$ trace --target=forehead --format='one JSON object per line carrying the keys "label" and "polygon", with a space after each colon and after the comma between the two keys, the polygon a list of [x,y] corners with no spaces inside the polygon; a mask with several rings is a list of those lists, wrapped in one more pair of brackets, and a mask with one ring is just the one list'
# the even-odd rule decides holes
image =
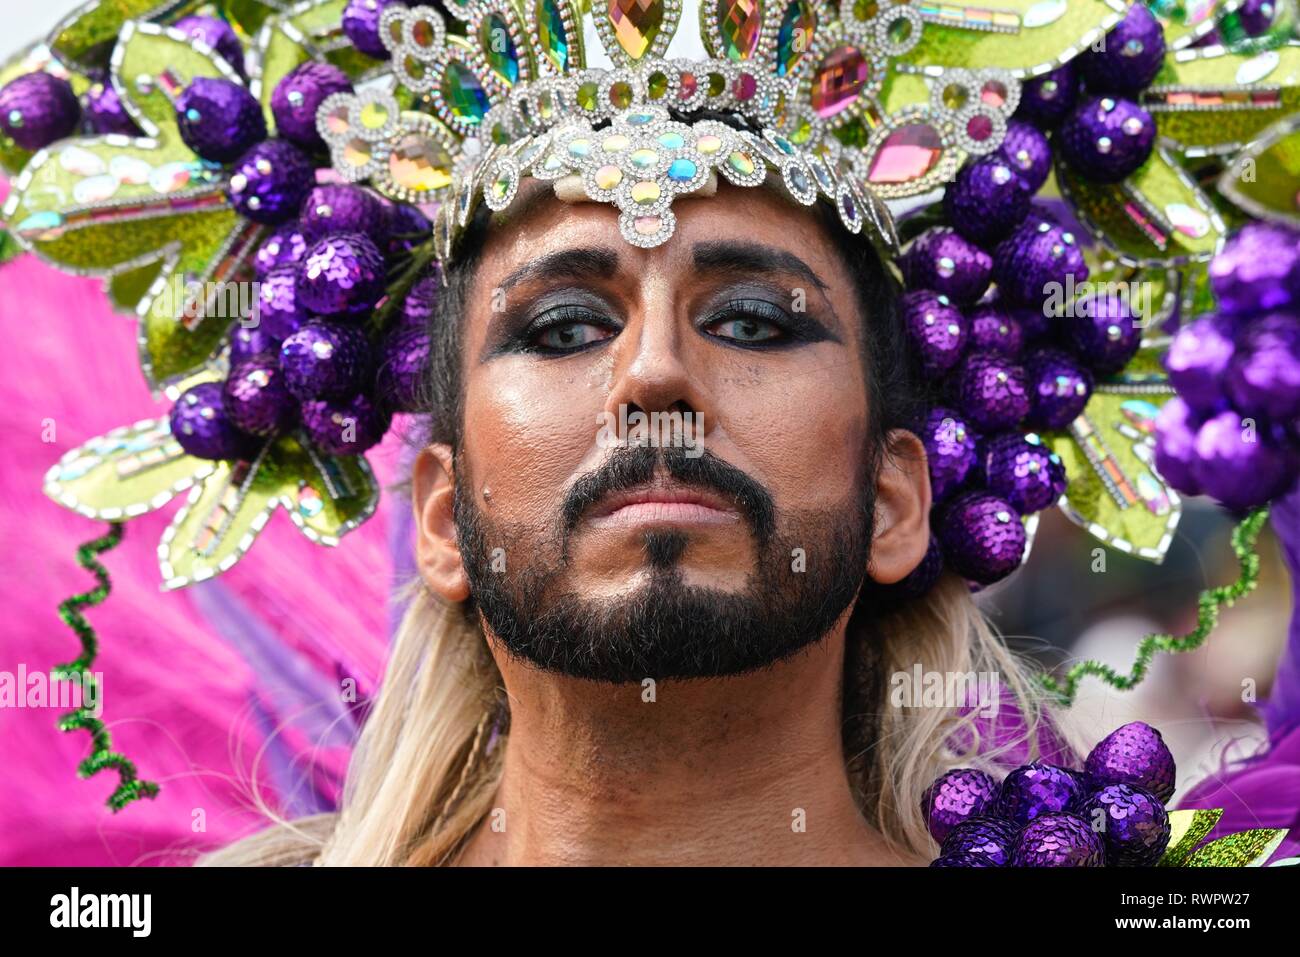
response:
{"label": "forehead", "polygon": [[[548,253],[575,247],[602,247],[618,255],[620,273],[680,283],[692,280],[696,248],[701,244],[744,241],[795,255],[821,279],[828,296],[842,292],[852,297],[851,277],[832,239],[812,210],[798,206],[769,188],[740,188],[721,181],[716,196],[682,196],[671,206],[677,220],[674,234],[662,245],[647,250],[629,244],[618,231],[618,211],[608,204],[595,202],[567,203],[556,198],[550,183],[529,179],[510,208],[494,215],[475,281],[480,288],[491,288],[520,266]],[[850,241],[866,241],[853,236]]]}

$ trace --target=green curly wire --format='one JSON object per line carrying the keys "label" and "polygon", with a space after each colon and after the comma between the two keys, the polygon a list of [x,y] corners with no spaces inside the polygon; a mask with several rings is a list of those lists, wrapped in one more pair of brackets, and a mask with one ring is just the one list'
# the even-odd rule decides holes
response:
{"label": "green curly wire", "polygon": [[86,730],[92,737],[92,753],[78,765],[78,776],[88,778],[109,767],[119,773],[119,784],[106,803],[115,813],[131,802],[145,797],[154,798],[160,789],[156,783],[138,779],[135,765],[122,755],[112,751],[109,730],[84,705],[95,685],[90,669],[98,650],[98,640],[93,629],[79,610],[103,602],[111,590],[108,572],[94,557],[120,544],[124,531],[122,523],[110,523],[108,534],[78,547],[78,564],[94,574],[98,583],[94,589],[68,598],[59,605],[59,616],[81,639],[82,654],[72,662],[51,669],[51,680],[77,680],[81,682],[83,707],[60,717],[58,727],[62,731]]}
{"label": "green curly wire", "polygon": [[1048,674],[1039,675],[1040,683],[1066,708],[1073,704],[1079,683],[1085,675],[1097,676],[1117,690],[1131,690],[1143,680],[1156,653],[1192,651],[1204,643],[1217,625],[1222,608],[1231,606],[1239,599],[1253,591],[1257,585],[1261,558],[1256,550],[1258,537],[1268,517],[1268,507],[1261,507],[1250,512],[1233,530],[1231,544],[1240,566],[1239,576],[1234,582],[1202,591],[1198,598],[1197,626],[1188,634],[1178,637],[1165,633],[1147,634],[1139,643],[1135,661],[1128,675],[1121,674],[1109,666],[1094,659],[1078,662],[1067,671],[1063,685]]}

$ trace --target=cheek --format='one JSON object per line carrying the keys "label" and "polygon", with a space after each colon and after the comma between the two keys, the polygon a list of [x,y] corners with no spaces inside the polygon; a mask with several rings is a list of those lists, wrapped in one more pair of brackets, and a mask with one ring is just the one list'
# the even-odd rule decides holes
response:
{"label": "cheek", "polygon": [[603,392],[593,386],[588,371],[561,361],[543,362],[523,356],[498,358],[480,367],[469,377],[465,399],[466,451],[480,507],[501,520],[537,525],[554,521],[563,491],[577,473],[596,464],[587,461],[595,446],[597,412],[601,409]]}
{"label": "cheek", "polygon": [[741,454],[735,462],[768,486],[779,509],[816,510],[839,509],[853,491],[867,436],[867,396],[860,363],[855,358],[845,357],[843,348],[835,345],[821,361],[799,362],[798,367],[779,372],[765,370],[746,382],[735,382],[735,392],[723,405],[733,411],[727,418],[727,439]]}

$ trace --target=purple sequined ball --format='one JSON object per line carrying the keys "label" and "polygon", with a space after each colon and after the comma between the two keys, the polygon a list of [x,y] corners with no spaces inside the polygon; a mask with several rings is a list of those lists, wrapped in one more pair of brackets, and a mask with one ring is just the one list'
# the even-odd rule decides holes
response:
{"label": "purple sequined ball", "polygon": [[1010,772],[1002,784],[996,807],[997,817],[1021,827],[1047,813],[1067,811],[1073,808],[1083,796],[1078,778],[1069,770],[1049,764],[1035,762]]}
{"label": "purple sequined ball", "polygon": [[1087,51],[1078,58],[1089,91],[1134,96],[1151,84],[1164,62],[1165,48],[1163,28],[1144,3],[1131,5],[1125,18],[1105,36],[1101,48]]}
{"label": "purple sequined ball", "polygon": [[1031,401],[1028,423],[1035,427],[1056,430],[1065,428],[1082,413],[1092,392],[1093,380],[1091,373],[1073,356],[1061,350],[1048,347],[1039,347],[1029,351],[1025,358],[1026,377]]}
{"label": "purple sequined ball", "polygon": [[235,427],[224,407],[222,382],[207,382],[193,387],[180,395],[170,413],[171,434],[188,454],[204,459],[219,460],[232,460],[246,457],[254,446],[255,440]]}
{"label": "purple sequined ball", "polygon": [[315,171],[307,156],[285,140],[267,140],[254,146],[236,162],[228,187],[229,197],[236,210],[248,218],[267,225],[278,225],[292,218],[298,211],[314,183]]}
{"label": "purple sequined ball", "polygon": [[948,227],[935,227],[916,237],[899,264],[910,289],[927,289],[948,297],[953,303],[966,304],[976,301],[987,289],[992,269],[992,260],[989,254]]}
{"label": "purple sequined ball", "polygon": [[963,167],[945,193],[944,210],[947,221],[969,240],[981,244],[996,242],[1011,232],[1028,215],[1032,194],[1027,184],[1006,161],[996,155],[982,158]]}
{"label": "purple sequined ball", "polygon": [[258,313],[258,322],[275,339],[282,340],[292,334],[311,317],[311,313],[300,302],[297,292],[298,265],[291,262],[272,268],[259,282]]}
{"label": "purple sequined ball", "polygon": [[267,132],[262,106],[243,85],[226,79],[197,76],[178,96],[175,104],[178,130],[182,140],[200,157],[218,163],[231,163],[251,147],[265,139]]}
{"label": "purple sequined ball", "polygon": [[353,86],[344,72],[331,64],[311,60],[300,65],[283,78],[272,93],[271,108],[278,134],[307,150],[323,150],[326,146],[317,129],[317,111],[321,103],[332,94],[351,92]]}
{"label": "purple sequined ball", "polygon": [[1115,183],[1124,179],[1139,168],[1151,154],[1154,147],[1156,132],[1155,122],[1149,113],[1133,101],[1111,97],[1092,97],[1081,102],[1062,125],[1055,140],[1065,161],[1084,178],[1101,183]]}
{"label": "purple sequined ball", "polygon": [[271,234],[258,249],[254,256],[254,269],[259,278],[263,278],[278,266],[295,264],[301,260],[309,247],[308,243],[301,229],[295,222],[281,227]]}
{"label": "purple sequined ball", "polygon": [[36,151],[75,133],[81,116],[81,106],[69,82],[45,72],[34,72],[18,76],[0,89],[0,128],[20,147],[29,151]]}
{"label": "purple sequined ball", "polygon": [[299,226],[308,242],[312,243],[329,233],[352,232],[363,233],[377,244],[383,241],[388,219],[387,209],[375,195],[360,187],[348,184],[327,184],[314,187],[307,196],[300,211]]}
{"label": "purple sequined ball", "polygon": [[285,386],[276,353],[264,353],[245,360],[232,368],[224,384],[223,405],[231,421],[237,428],[255,435],[270,436],[281,432],[292,423],[296,411],[294,399]]}
{"label": "purple sequined ball", "polygon": [[936,406],[931,409],[921,430],[921,437],[926,451],[932,489],[933,500],[937,503],[947,498],[963,485],[976,463],[976,434],[955,411],[941,406]]}
{"label": "purple sequined ball", "polygon": [[[941,844],[941,856],[950,858],[969,855],[981,858],[991,866],[1007,866],[1011,860],[1018,828],[1008,822],[990,817],[976,817],[957,824]],[[968,864],[952,866],[973,866]]]}
{"label": "purple sequined ball", "polygon": [[1020,832],[1013,852],[1012,867],[1104,867],[1106,862],[1103,842],[1087,822],[1071,814],[1055,812],[1044,814],[1033,821]]}
{"label": "purple sequined ball", "polygon": [[962,768],[948,771],[933,782],[923,795],[922,808],[930,833],[940,844],[958,824],[984,814],[996,797],[998,790],[997,782],[987,773],[976,769]]}
{"label": "purple sequined ball", "polygon": [[945,508],[939,521],[938,534],[947,564],[968,580],[987,585],[1006,577],[1019,566],[1023,558],[1028,537],[1019,516],[1008,502],[983,491],[968,491],[960,494]]}
{"label": "purple sequined ball", "polygon": [[1052,162],[1052,152],[1046,136],[1036,126],[1022,120],[1013,119],[1008,124],[1006,133],[997,153],[1026,183],[1032,193],[1037,193],[1050,174]]}
{"label": "purple sequined ball", "polygon": [[389,420],[375,405],[371,398],[362,393],[348,399],[340,400],[312,400],[303,403],[301,409],[302,425],[313,445],[329,454],[344,455],[361,454],[379,442],[388,428]]}
{"label": "purple sequined ball", "polygon": [[1072,109],[1076,100],[1080,84],[1074,60],[1042,76],[1024,82],[1016,116],[1027,120],[1042,129],[1050,129],[1056,126]]}
{"label": "purple sequined ball", "polygon": [[326,320],[313,320],[304,324],[295,332],[283,341],[280,351],[280,364],[288,390],[299,399],[343,398],[360,390],[369,369],[370,347],[365,334],[356,327]]}
{"label": "purple sequined ball", "polygon": [[1023,349],[1025,337],[1022,323],[1008,314],[997,303],[978,306],[967,315],[969,326],[969,346],[972,351],[987,351],[1009,358],[1017,358]]}
{"label": "purple sequined ball", "polygon": [[1171,832],[1168,814],[1162,802],[1154,795],[1144,789],[1126,784],[1111,784],[1098,789],[1087,797],[1079,807],[1078,815],[1100,833],[1107,849],[1107,862],[1112,866],[1154,866],[1163,854],[1170,840]]}
{"label": "purple sequined ball", "polygon": [[300,302],[313,313],[324,315],[353,313],[373,305],[383,293],[385,281],[385,262],[370,238],[358,233],[341,233],[323,237],[312,246],[298,266],[297,296]]}
{"label": "purple sequined ball", "polygon": [[1300,300],[1300,231],[1271,223],[1252,223],[1245,226],[1231,238],[1208,266],[1211,285],[1221,313],[1235,317],[1248,316],[1286,308]]}
{"label": "purple sequined ball", "polygon": [[967,338],[966,320],[959,310],[945,297],[924,289],[907,293],[903,296],[901,305],[904,327],[924,370],[927,375],[938,376],[950,370],[961,357]]}
{"label": "purple sequined ball", "polygon": [[430,354],[430,337],[427,329],[399,329],[381,342],[375,391],[389,410],[401,412],[416,412],[421,410],[421,391]]}
{"label": "purple sequined ball", "polygon": [[1162,802],[1168,802],[1174,792],[1176,768],[1173,757],[1158,730],[1143,722],[1132,722],[1118,728],[1096,745],[1086,759],[1085,770],[1092,781],[1100,785],[1116,783],[1131,784],[1151,792]]}
{"label": "purple sequined ball", "polygon": [[1016,362],[1003,356],[988,352],[973,352],[966,356],[955,373],[955,393],[958,409],[969,423],[982,432],[994,432],[1009,428],[1020,422],[1031,409],[1025,370]]}
{"label": "purple sequined ball", "polygon": [[1016,431],[991,437],[985,442],[980,458],[985,484],[990,491],[1006,500],[1022,515],[1040,511],[1056,503],[1067,489],[1067,478],[1063,462],[1057,454],[1043,444],[1036,434]]}
{"label": "purple sequined ball", "polygon": [[401,0],[350,0],[343,11],[342,24],[343,30],[356,49],[375,59],[388,59],[390,55],[380,37],[380,17],[386,8]]}

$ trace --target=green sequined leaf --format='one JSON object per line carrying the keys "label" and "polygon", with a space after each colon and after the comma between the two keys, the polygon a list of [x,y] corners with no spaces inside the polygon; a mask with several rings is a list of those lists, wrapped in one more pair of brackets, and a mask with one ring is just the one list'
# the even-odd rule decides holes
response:
{"label": "green sequined leaf", "polygon": [[[234,316],[224,311],[219,317],[178,319],[186,306],[185,283],[236,278],[239,265],[250,255],[255,229],[231,208],[222,191],[221,168],[195,159],[178,141],[156,145],[151,140],[124,141],[115,137],[67,141],[42,152],[18,179],[4,211],[10,230],[24,246],[63,270],[111,278],[129,274],[110,288],[118,305],[129,290],[141,294],[133,306],[141,317],[141,361],[147,380],[155,386],[192,370],[214,352]],[[160,263],[150,278],[151,286],[144,283],[146,267]]]}
{"label": "green sequined leaf", "polygon": [[941,19],[927,21],[919,44],[902,58],[907,62],[922,66],[962,67],[976,69],[994,65],[1022,76],[1035,75],[1060,65],[1088,47],[1123,17],[1123,5],[1102,0],[1000,0],[995,10],[979,6],[937,5],[924,11]]}
{"label": "green sequined leaf", "polygon": [[1160,406],[1174,391],[1147,381],[1138,385],[1114,381],[1098,384],[1083,413],[1065,431],[1045,434],[1043,439],[1060,456],[1066,468],[1069,485],[1060,507],[1066,516],[1108,546],[1152,562],[1161,563],[1171,543],[1181,514],[1181,501],[1154,469],[1154,422]]}
{"label": "green sequined leaf", "polygon": [[296,440],[287,437],[277,446],[277,459],[294,483],[283,493],[282,502],[297,526],[310,540],[327,545],[336,545],[341,536],[364,522],[373,512],[378,502],[379,492],[377,482],[364,456],[330,456],[317,454]]}
{"label": "green sequined leaf", "polygon": [[188,500],[164,534],[159,546],[160,566],[166,588],[172,589],[209,578],[229,569],[243,556],[278,506],[283,478],[267,461],[274,453],[268,449],[252,462],[218,462],[210,475],[191,492]]}
{"label": "green sequined leaf", "polygon": [[160,274],[165,265],[162,260],[112,275],[106,282],[106,290],[113,305],[119,311],[134,312]]}
{"label": "green sequined leaf", "polygon": [[47,496],[66,507],[97,520],[118,521],[157,509],[211,473],[216,463],[188,456],[171,435],[167,416],[119,428],[92,440],[66,454],[45,476],[44,491]]}
{"label": "green sequined leaf", "polygon": [[1300,114],[1287,118],[1266,132],[1253,144],[1236,157],[1218,180],[1219,192],[1239,208],[1256,217],[1280,220],[1300,227]]}
{"label": "green sequined leaf", "polygon": [[221,57],[199,51],[191,39],[179,31],[148,23],[128,22],[123,28],[113,55],[113,73],[115,85],[125,106],[146,134],[166,140],[175,137],[176,124],[174,99],[195,77],[215,77],[242,83],[241,79]]}
{"label": "green sequined leaf", "polygon": [[52,33],[49,43],[60,60],[72,67],[86,72],[105,68],[113,45],[125,23],[131,20],[177,19],[199,7],[205,0],[91,0],[62,21]]}
{"label": "green sequined leaf", "polygon": [[1252,55],[1236,53],[1188,51],[1168,54],[1162,70],[1143,98],[1143,104],[1155,117],[1160,137],[1168,146],[1195,155],[1231,153],[1250,142],[1272,124],[1300,108],[1300,46],[1289,46]]}
{"label": "green sequined leaf", "polygon": [[1196,850],[1188,859],[1184,867],[1259,867],[1264,865],[1268,858],[1280,845],[1288,833],[1287,829],[1260,828],[1237,832],[1218,839]]}
{"label": "green sequined leaf", "polygon": [[1115,184],[1094,183],[1078,175],[1058,157],[1055,173],[1059,189],[1092,235],[1128,264],[1149,266],[1177,266],[1210,259],[1218,251],[1227,229],[1211,201],[1183,169],[1175,164],[1168,153],[1157,146],[1149,159],[1123,182]]}
{"label": "green sequined leaf", "polygon": [[1164,867],[1178,867],[1183,866],[1195,848],[1213,828],[1223,814],[1223,809],[1182,809],[1168,812],[1171,833],[1168,845],[1157,866]]}

